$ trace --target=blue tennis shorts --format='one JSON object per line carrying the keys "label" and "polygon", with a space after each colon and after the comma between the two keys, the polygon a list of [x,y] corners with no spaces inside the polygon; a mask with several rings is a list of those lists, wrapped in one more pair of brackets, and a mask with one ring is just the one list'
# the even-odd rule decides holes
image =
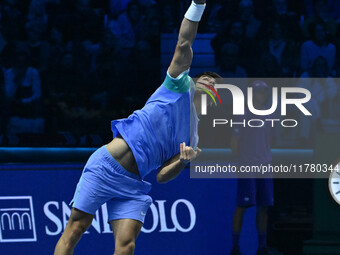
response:
{"label": "blue tennis shorts", "polygon": [[73,199],[70,204],[74,207],[84,212],[94,215],[103,203],[107,203],[108,217],[108,221],[122,219],[134,219],[144,223],[146,213],[152,202],[151,197],[147,195],[151,188],[151,184],[143,180],[138,176],[129,172],[125,169],[113,158],[104,145],[93,153],[88,160],[85,166],[75,192]]}
{"label": "blue tennis shorts", "polygon": [[237,194],[237,206],[242,206],[246,207],[255,206],[253,205],[267,207],[273,205],[273,178],[240,178],[238,179]]}

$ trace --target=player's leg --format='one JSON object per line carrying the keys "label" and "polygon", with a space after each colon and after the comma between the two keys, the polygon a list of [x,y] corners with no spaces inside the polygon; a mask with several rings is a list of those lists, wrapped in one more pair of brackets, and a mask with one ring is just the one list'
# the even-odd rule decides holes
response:
{"label": "player's leg", "polygon": [[247,208],[248,207],[242,206],[237,206],[234,212],[233,219],[233,223],[232,225],[233,229],[233,233],[240,233],[242,228],[243,218],[245,212]]}
{"label": "player's leg", "polygon": [[120,219],[118,220],[112,220],[110,223],[113,230],[114,237],[115,241],[115,250],[114,255],[132,255],[134,252],[135,246],[135,242],[139,234],[142,227],[143,223],[137,220],[131,219]]}
{"label": "player's leg", "polygon": [[72,208],[70,218],[64,232],[55,249],[55,255],[66,254],[73,254],[73,250],[83,234],[91,224],[95,213],[100,207],[104,203],[110,199],[112,195],[112,190],[108,186],[106,179],[110,177],[107,173],[111,167],[105,158],[105,148],[104,146],[95,151],[89,159],[86,164],[78,184],[72,202],[71,200]]}
{"label": "player's leg", "polygon": [[[146,213],[152,202],[151,196],[145,195],[138,195],[134,198],[115,198],[108,201],[107,200],[108,219],[111,225],[113,231],[115,242],[115,250],[114,255],[128,255],[133,254],[135,247],[135,242],[139,234],[141,229],[144,222]],[[133,184],[131,182],[131,187]]]}
{"label": "player's leg", "polygon": [[70,217],[64,232],[58,242],[55,248],[54,255],[69,255],[73,254],[73,250],[80,239],[83,233],[88,229],[91,224],[93,219],[93,215],[86,213],[74,208],[72,208]]}
{"label": "player's leg", "polygon": [[271,254],[267,246],[267,236],[268,214],[268,207],[273,205],[273,178],[266,178],[264,179],[257,179],[257,209],[256,222],[258,234],[258,246],[259,248],[257,254],[260,255],[266,255]]}
{"label": "player's leg", "polygon": [[272,254],[268,248],[267,245],[267,233],[268,213],[268,207],[266,206],[258,206],[257,209],[256,222],[258,234],[258,248],[257,255],[270,255]]}
{"label": "player's leg", "polygon": [[242,206],[237,206],[234,213],[232,225],[233,234],[232,238],[233,244],[233,248],[230,254],[231,255],[239,255],[241,254],[239,244],[240,235],[242,227],[243,219],[244,214],[247,208],[248,207]]}
{"label": "player's leg", "polygon": [[254,205],[256,203],[256,199],[255,180],[253,179],[238,179],[237,190],[237,206],[234,213],[232,226],[233,228],[233,247],[229,255],[239,255],[241,254],[239,245],[239,241],[242,227],[243,219],[244,214],[247,208]]}
{"label": "player's leg", "polygon": [[268,207],[264,206],[258,206],[257,209],[256,222],[257,230],[259,234],[264,233],[266,233],[267,229],[268,215]]}

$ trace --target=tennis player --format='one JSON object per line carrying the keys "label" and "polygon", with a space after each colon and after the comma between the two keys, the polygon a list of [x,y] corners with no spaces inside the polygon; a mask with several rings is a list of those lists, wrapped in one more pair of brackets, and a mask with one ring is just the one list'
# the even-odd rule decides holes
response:
{"label": "tennis player", "polygon": [[214,73],[206,72],[199,76],[196,85],[188,75],[193,56],[192,45],[197,32],[198,24],[205,8],[205,0],[194,0],[186,13],[181,25],[177,44],[174,55],[163,84],[156,90],[142,109],[136,111],[126,119],[112,121],[111,126],[114,139],[108,144],[101,147],[91,155],[84,168],[73,198],[70,218],[64,232],[56,245],[54,255],[60,255],[73,254],[73,250],[83,234],[90,226],[96,211],[102,204],[107,203],[108,219],[112,227],[115,241],[115,255],[128,255],[133,254],[135,247],[135,241],[141,229],[147,211],[152,202],[151,197],[147,195],[151,188],[151,184],[142,179],[153,170],[158,170],[157,177],[158,182],[164,183],[176,178],[187,164],[198,156],[200,149],[196,147],[198,142],[197,128],[198,124],[197,112],[200,112],[200,92],[194,93],[199,88],[213,86],[218,75]]}
{"label": "tennis player", "polygon": [[[270,176],[266,178],[248,178],[239,178],[237,189],[237,206],[234,213],[233,222],[233,247],[229,255],[242,255],[240,248],[239,242],[243,219],[246,209],[253,206],[257,207],[256,223],[258,234],[258,246],[257,255],[268,255],[272,254],[267,246],[267,211],[268,207],[273,205],[273,180]],[[255,128],[251,127],[233,128],[233,132],[231,146],[233,154],[237,156],[238,166],[265,165],[271,164],[272,159],[271,152],[271,140],[273,136],[273,128],[267,123],[262,127]],[[255,81],[252,85],[254,93],[253,103],[256,109],[265,109],[269,98],[269,87],[264,81]],[[269,116],[257,116],[247,111],[245,117],[246,121],[253,118],[265,120]]]}

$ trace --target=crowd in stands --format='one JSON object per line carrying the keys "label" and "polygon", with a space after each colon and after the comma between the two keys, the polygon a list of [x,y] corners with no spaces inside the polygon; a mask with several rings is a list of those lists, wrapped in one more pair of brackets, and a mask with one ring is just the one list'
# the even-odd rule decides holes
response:
{"label": "crowd in stands", "polygon": [[146,99],[160,83],[159,65],[160,51],[160,16],[155,3],[151,1],[111,1],[69,0],[61,1],[39,0],[8,0],[0,2],[0,52],[1,116],[0,145],[35,145],[39,146],[88,145],[100,145],[112,135],[110,131],[110,119],[126,117],[136,107],[141,107]]}
{"label": "crowd in stands", "polygon": [[[138,0],[5,0],[0,2],[0,146],[28,145],[33,146],[99,146],[111,138],[110,120],[125,117],[143,105],[151,94],[162,82],[160,67],[160,33],[177,33],[184,11],[191,1]],[[340,28],[340,0],[210,0],[198,32],[216,34],[211,43],[215,53],[216,71],[223,77],[301,78],[299,85],[312,90],[312,99],[309,106],[313,113],[313,117],[298,116],[301,121],[301,127],[293,137],[299,143],[309,146],[316,131],[323,128],[322,119],[340,120],[340,88],[335,79],[340,76]]]}
{"label": "crowd in stands", "polygon": [[311,91],[312,97],[306,106],[308,110],[312,113],[312,117],[303,115],[298,111],[291,112],[289,117],[299,121],[299,127],[291,130],[283,129],[278,132],[278,146],[299,147],[312,147],[316,136],[326,130],[340,132],[340,86],[336,80],[339,76],[340,60],[339,55],[340,39],[340,1],[334,0],[307,0],[303,1],[285,0],[243,0],[239,1],[221,1],[219,10],[214,17],[209,16],[209,23],[220,23],[219,27],[216,31],[216,35],[211,43],[215,53],[216,70],[224,77],[238,78],[243,77],[288,78],[295,78],[291,85],[305,88]]}

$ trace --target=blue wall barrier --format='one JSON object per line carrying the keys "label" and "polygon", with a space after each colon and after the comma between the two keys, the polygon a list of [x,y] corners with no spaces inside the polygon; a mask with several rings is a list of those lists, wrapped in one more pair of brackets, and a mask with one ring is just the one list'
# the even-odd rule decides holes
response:
{"label": "blue wall barrier", "polygon": [[[72,197],[86,158],[94,149],[45,149],[37,148],[5,149],[1,148],[0,153],[0,162],[18,162],[0,164],[0,254],[8,255],[13,254],[52,254],[55,245],[66,225],[70,212],[69,203]],[[189,169],[185,169],[177,179],[167,184],[158,184],[155,180],[153,173],[146,179],[154,185],[150,194],[154,201],[146,216],[146,220],[141,233],[137,241],[136,255],[211,254],[228,254],[231,247],[231,231],[232,215],[235,208],[236,180],[232,179],[217,179],[213,180],[199,179],[190,179]],[[113,237],[107,219],[106,209],[104,204],[96,214],[92,225],[82,239],[76,249],[75,254],[112,254],[114,247]],[[255,223],[255,207],[246,212],[241,239],[241,247],[243,254],[248,255],[254,254],[257,247],[257,239]],[[300,152],[306,157],[311,156],[311,151]],[[64,163],[75,160],[83,159],[82,163],[76,162]],[[282,151],[281,156],[288,153],[292,157],[288,151]],[[47,161],[59,163],[52,164],[42,163]],[[231,153],[223,150],[219,153]],[[30,160],[37,163],[28,163]]]}

